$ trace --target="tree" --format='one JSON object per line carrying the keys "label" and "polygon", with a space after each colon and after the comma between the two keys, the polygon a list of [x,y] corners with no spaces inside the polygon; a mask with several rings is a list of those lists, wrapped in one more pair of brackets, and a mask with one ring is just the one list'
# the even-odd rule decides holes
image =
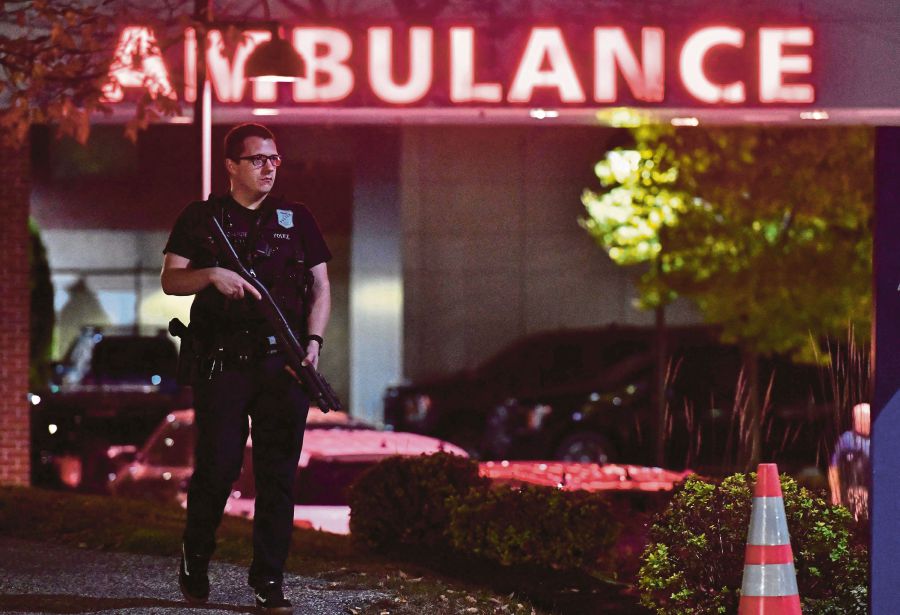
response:
{"label": "tree", "polygon": [[592,235],[613,261],[620,265],[652,264],[650,268],[639,280],[641,284],[638,305],[642,310],[668,305],[677,295],[659,282],[661,276],[657,266],[662,260],[663,244],[662,239],[663,229],[675,226],[687,208],[689,196],[673,187],[677,177],[677,169],[665,164],[665,148],[651,149],[639,141],[634,149],[618,148],[607,153],[606,158],[595,165],[595,171],[605,192],[585,190],[582,197],[588,216],[579,220],[580,225]]}
{"label": "tree", "polygon": [[34,219],[29,219],[30,244],[29,251],[30,292],[30,306],[29,387],[31,391],[41,391],[46,387],[48,380],[55,319],[54,302],[54,291],[50,275],[50,270],[45,247],[40,235],[40,231]]}
{"label": "tree", "polygon": [[709,131],[664,131],[659,142],[671,153],[670,163],[678,172],[677,186],[698,199],[663,241],[677,249],[662,262],[671,289],[695,300],[708,320],[722,326],[724,339],[761,354],[790,353],[808,356],[810,333],[816,338],[845,333],[850,322],[859,330],[867,330],[871,312],[871,223],[873,195],[873,148],[870,128],[786,129],[738,128]]}
{"label": "tree", "polygon": [[[621,265],[649,264],[649,272],[641,279],[649,282],[663,279],[660,273],[662,254],[661,232],[664,228],[676,224],[688,197],[672,188],[678,174],[674,168],[663,169],[662,161],[664,150],[618,148],[607,153],[606,158],[595,165],[595,172],[606,192],[600,194],[585,189],[582,199],[589,216],[578,221],[607,252],[613,261]],[[665,382],[668,359],[666,337],[665,308],[675,297],[674,293],[658,284],[645,284],[639,302],[640,307],[654,310],[656,329],[655,352],[655,382],[653,400],[656,410],[656,464],[664,465],[666,433],[666,411]]]}
{"label": "tree", "polygon": [[[692,129],[651,126],[632,130],[636,145],[625,174],[603,175],[607,167],[598,165],[598,174],[606,192],[585,192],[583,199],[588,215],[582,224],[618,263],[657,261],[639,279],[640,304],[648,307],[680,295],[695,303],[706,321],[721,328],[723,341],[738,344],[744,353],[744,370],[748,386],[749,464],[759,458],[761,413],[757,372],[758,356],[785,352],[799,358],[811,357],[810,341],[847,332],[848,325],[865,332],[870,314],[872,177],[873,151],[870,129],[860,128],[773,129],[759,127]],[[632,249],[624,240],[641,238]]]}
{"label": "tree", "polygon": [[[110,67],[123,59],[116,56],[122,26],[140,23],[152,27],[158,40],[150,40],[150,49],[137,47],[126,61],[139,64],[143,54],[158,52],[174,41],[189,22],[182,3],[171,0],[151,0],[147,3],[127,0],[35,0],[3,3],[0,31],[0,135],[8,143],[18,143],[24,140],[31,125],[44,123],[57,125],[59,135],[69,135],[83,143],[88,138],[90,117],[94,113],[111,111],[105,102],[108,92]],[[178,110],[174,95],[151,75],[144,84],[144,91],[137,99],[135,118],[127,127],[129,135],[136,139],[137,130],[159,113],[173,113]]]}

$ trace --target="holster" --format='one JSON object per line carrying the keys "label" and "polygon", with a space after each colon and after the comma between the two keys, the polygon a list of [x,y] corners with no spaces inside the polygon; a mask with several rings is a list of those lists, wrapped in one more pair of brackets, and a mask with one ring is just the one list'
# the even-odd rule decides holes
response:
{"label": "holster", "polygon": [[178,318],[170,320],[169,329],[170,334],[181,339],[176,372],[176,380],[179,385],[186,386],[193,386],[199,378],[202,358],[205,353],[202,341],[195,330],[190,326],[185,326]]}

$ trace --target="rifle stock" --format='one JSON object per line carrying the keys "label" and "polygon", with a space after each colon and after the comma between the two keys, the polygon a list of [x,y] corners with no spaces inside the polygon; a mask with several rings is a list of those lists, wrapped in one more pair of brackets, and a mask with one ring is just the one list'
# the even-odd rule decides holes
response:
{"label": "rifle stock", "polygon": [[213,228],[213,237],[223,257],[243,279],[256,289],[261,294],[260,307],[264,316],[273,328],[280,347],[286,355],[287,364],[291,367],[314,404],[324,412],[343,409],[341,402],[325,378],[311,365],[303,365],[303,360],[306,355],[305,350],[297,339],[283,314],[271,296],[267,288],[244,266],[215,216],[212,216]]}

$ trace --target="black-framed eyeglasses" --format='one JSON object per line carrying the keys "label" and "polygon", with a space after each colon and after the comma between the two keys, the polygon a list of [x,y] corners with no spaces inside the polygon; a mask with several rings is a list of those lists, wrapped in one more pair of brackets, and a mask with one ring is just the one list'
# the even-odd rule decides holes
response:
{"label": "black-framed eyeglasses", "polygon": [[279,154],[266,156],[261,154],[256,155],[239,157],[238,160],[248,160],[254,168],[262,168],[267,160],[275,167],[279,167],[282,162],[282,158]]}

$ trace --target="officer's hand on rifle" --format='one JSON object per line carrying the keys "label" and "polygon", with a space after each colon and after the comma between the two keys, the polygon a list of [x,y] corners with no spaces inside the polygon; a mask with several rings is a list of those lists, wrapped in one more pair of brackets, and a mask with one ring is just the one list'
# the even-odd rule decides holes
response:
{"label": "officer's hand on rifle", "polygon": [[258,300],[262,298],[260,294],[250,283],[246,281],[237,273],[228,269],[219,267],[211,268],[210,279],[211,282],[221,294],[231,299],[242,299],[247,292]]}
{"label": "officer's hand on rifle", "polygon": [[306,349],[307,353],[303,361],[304,366],[311,364],[314,368],[318,368],[320,344],[315,340],[309,340]]}
{"label": "officer's hand on rifle", "polygon": [[[303,365],[307,365],[312,364],[314,368],[318,369],[319,355],[319,343],[312,339],[307,346],[307,353],[303,360]],[[299,378],[295,371],[288,364],[285,368],[295,379],[299,380]]]}

